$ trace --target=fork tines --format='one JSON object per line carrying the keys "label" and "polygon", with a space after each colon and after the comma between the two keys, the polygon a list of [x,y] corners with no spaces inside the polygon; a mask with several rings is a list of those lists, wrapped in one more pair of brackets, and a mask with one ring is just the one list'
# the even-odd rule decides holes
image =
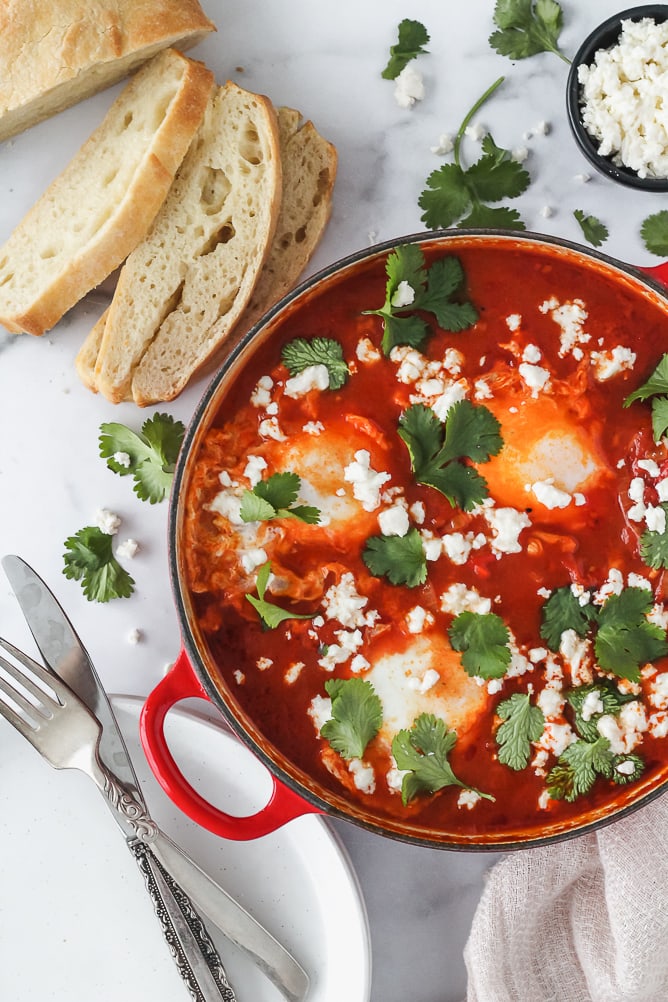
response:
{"label": "fork tines", "polygon": [[[65,690],[61,681],[36,661],[4,639],[0,637],[0,645],[25,671],[7,658],[0,656],[0,669],[9,679],[0,674],[0,713],[11,723],[18,727],[20,723],[26,724],[33,729],[39,725],[39,719],[49,719],[52,715],[51,706],[63,705],[59,689]],[[9,705],[7,699],[14,705]]]}

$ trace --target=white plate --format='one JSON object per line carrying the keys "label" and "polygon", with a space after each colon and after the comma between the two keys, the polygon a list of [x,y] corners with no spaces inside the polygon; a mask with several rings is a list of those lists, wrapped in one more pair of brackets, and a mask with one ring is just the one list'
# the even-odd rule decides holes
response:
{"label": "white plate", "polygon": [[[180,1002],[189,997],[165,945],[142,878],[120,832],[91,781],[75,772],[56,772],[6,723],[0,720],[0,998],[23,1002],[34,999],[76,1002],[158,999],[162,1002]],[[355,876],[343,847],[322,818],[301,817],[274,834],[251,842],[228,842],[195,826],[170,803],[150,773],[138,739],[139,698],[113,697],[114,707],[153,817],[202,867],[244,905],[298,958],[313,980],[308,1002],[368,1002],[370,991],[370,944],[366,912]],[[242,812],[262,802],[269,783],[266,771],[247,749],[219,725],[189,710],[174,709],[169,715],[168,740],[185,773],[207,794],[228,810]],[[277,1002],[282,996],[240,951],[210,927],[239,1002]],[[199,764],[216,762],[215,770]]]}

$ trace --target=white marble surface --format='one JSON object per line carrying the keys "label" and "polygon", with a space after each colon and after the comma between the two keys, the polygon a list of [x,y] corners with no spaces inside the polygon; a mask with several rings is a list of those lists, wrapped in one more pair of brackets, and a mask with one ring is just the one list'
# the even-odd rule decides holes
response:
{"label": "white marble surface", "polygon": [[[566,64],[548,53],[515,64],[489,49],[494,0],[470,0],[465,4],[435,0],[339,0],[334,6],[305,0],[202,0],[220,30],[192,52],[213,67],[220,83],[230,76],[241,85],[301,109],[339,149],[339,170],[332,221],[309,271],[313,271],[360,247],[422,229],[418,199],[427,175],[443,161],[432,150],[442,133],[454,133],[467,109],[499,75],[505,82],[476,120],[491,130],[497,143],[507,148],[528,147],[532,185],[515,204],[530,229],[581,240],[572,212],[577,207],[601,217],[611,232],[602,250],[634,265],[658,264],[640,243],[641,220],[665,206],[665,197],[624,189],[596,175],[586,185],[577,176],[590,171],[570,136],[565,110]],[[100,422],[118,420],[137,428],[148,415],[128,404],[116,407],[90,394],[77,380],[73,363],[79,344],[105,305],[103,292],[89,297],[44,338],[0,334],[0,553],[19,552],[53,587],[87,644],[105,685],[112,692],[147,695],[179,650],[179,631],[171,597],[167,559],[167,504],[150,507],[136,500],[129,482],[110,473],[96,452]],[[454,1002],[466,993],[462,952],[484,874],[494,856],[443,852],[390,842],[337,822],[335,827],[348,845],[362,884],[369,913],[374,952],[373,1002],[397,1002],[408,997],[424,1002]],[[116,87],[0,146],[0,242],[92,130],[117,91]],[[114,510],[123,520],[118,538],[135,537],[142,547],[130,566],[137,585],[135,596],[106,605],[88,604],[77,584],[62,577],[63,540],[92,521],[99,506]],[[380,78],[399,21],[406,16],[421,20],[431,34],[430,51],[415,64],[425,76],[426,98],[410,110],[401,109],[394,100],[392,83]],[[597,23],[624,6],[611,0],[565,1],[562,47],[569,56]],[[4,578],[0,574],[0,633],[31,649],[28,632]],[[200,381],[165,409],[186,423],[205,386]],[[462,155],[470,163],[480,154],[476,143],[467,139]],[[548,135],[523,136],[543,120],[549,124]],[[133,646],[128,639],[134,629],[141,631],[141,641]]]}

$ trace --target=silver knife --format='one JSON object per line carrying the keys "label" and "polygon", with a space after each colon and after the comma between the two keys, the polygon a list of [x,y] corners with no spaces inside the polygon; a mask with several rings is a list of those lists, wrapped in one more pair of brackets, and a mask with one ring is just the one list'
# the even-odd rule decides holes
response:
{"label": "silver knife", "polygon": [[[136,838],[130,828],[113,812],[135,852],[141,854],[140,866],[152,868],[153,887],[159,888],[163,877],[175,893],[182,891],[181,912],[188,920],[186,924],[194,935],[202,935],[205,957],[210,947],[215,958],[210,967],[225,991],[224,972],[196,908],[210,920],[233,942],[248,954],[254,962],[291,1002],[303,1002],[309,987],[309,976],[287,950],[236,901],[207,875],[181,848],[162,832],[152,841],[149,853],[134,848]],[[46,665],[57,673],[86,704],[103,726],[99,755],[105,765],[144,807],[145,802],[122,735],[109,700],[90,658],[67,616],[48,587],[35,571],[18,556],[8,555],[2,558],[2,565]],[[234,993],[222,998],[234,1002]]]}

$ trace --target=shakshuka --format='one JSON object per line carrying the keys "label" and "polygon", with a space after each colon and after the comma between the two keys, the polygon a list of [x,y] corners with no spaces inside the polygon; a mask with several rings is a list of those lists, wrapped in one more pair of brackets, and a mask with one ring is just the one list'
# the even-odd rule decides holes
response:
{"label": "shakshuka", "polygon": [[609,267],[545,245],[491,238],[481,243],[465,236],[444,245],[402,243],[319,288],[283,314],[231,383],[196,451],[184,495],[184,576],[207,654],[234,705],[295,770],[374,817],[418,822],[426,831],[517,832],[565,824],[585,809],[602,811],[638,784],[649,787],[668,759],[668,607],[665,591],[668,544],[668,308],[661,296]]}

